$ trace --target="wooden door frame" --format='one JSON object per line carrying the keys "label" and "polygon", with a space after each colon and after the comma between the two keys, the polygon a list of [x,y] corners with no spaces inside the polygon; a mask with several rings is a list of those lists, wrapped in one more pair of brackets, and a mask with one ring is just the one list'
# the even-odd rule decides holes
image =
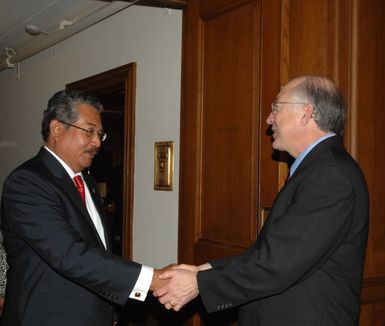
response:
{"label": "wooden door frame", "polygon": [[81,80],[70,83],[66,85],[66,89],[74,89],[91,93],[97,93],[117,90],[115,89],[125,88],[124,121],[124,140],[123,175],[123,198],[122,249],[122,256],[130,260],[132,259],[132,247],[133,237],[132,233],[133,227],[133,210],[134,188],[134,156],[135,150],[134,146],[135,142],[135,105],[136,83],[136,64],[135,62],[112,69]]}

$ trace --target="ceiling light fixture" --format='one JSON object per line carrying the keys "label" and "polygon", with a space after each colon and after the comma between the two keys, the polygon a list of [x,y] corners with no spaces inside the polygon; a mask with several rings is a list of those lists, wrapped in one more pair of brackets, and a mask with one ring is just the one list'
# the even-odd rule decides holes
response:
{"label": "ceiling light fixture", "polygon": [[[18,28],[13,31],[16,39],[10,38],[11,45],[6,42],[2,42],[9,48],[13,48],[15,54],[10,50],[5,50],[2,44],[0,48],[0,72],[8,68],[12,68],[17,64],[39,52],[44,50],[101,21],[131,6],[139,0],[133,2],[119,1],[89,1],[94,3],[86,5],[87,1],[69,0],[51,0],[52,5],[42,8],[26,22],[21,25],[17,23]],[[49,20],[49,25],[42,25],[37,22],[42,21],[46,21],[46,13]],[[37,25],[29,24],[32,20],[32,17]],[[26,33],[35,37],[26,37]],[[62,15],[60,8],[64,7]],[[44,37],[38,34],[45,34]]]}
{"label": "ceiling light fixture", "polygon": [[5,69],[6,68],[14,68],[15,64],[10,62],[10,60],[14,55],[15,57],[16,53],[14,49],[6,47],[3,50],[6,56],[6,59],[3,65]]}
{"label": "ceiling light fixture", "polygon": [[34,25],[26,25],[25,27],[25,31],[29,34],[35,36],[40,34],[44,34],[49,36],[50,34],[41,29]]}

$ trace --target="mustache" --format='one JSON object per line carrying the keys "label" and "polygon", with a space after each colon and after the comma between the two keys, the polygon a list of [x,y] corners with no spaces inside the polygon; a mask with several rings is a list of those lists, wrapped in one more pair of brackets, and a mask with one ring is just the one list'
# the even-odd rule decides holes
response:
{"label": "mustache", "polygon": [[99,151],[99,149],[95,147],[93,147],[91,148],[87,149],[83,152],[96,156],[94,155],[97,155]]}

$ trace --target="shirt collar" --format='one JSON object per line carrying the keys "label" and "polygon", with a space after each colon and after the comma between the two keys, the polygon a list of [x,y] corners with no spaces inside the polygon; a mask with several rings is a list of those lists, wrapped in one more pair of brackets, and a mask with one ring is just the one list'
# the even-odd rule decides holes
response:
{"label": "shirt collar", "polygon": [[309,152],[317,145],[324,140],[328,138],[332,137],[336,135],[335,133],[329,133],[320,138],[310,145],[297,157],[293,163],[290,168],[290,174],[288,175],[292,176],[297,168]]}
{"label": "shirt collar", "polygon": [[43,147],[56,158],[66,171],[73,180],[73,178],[74,176],[78,175],[82,175],[82,173],[81,172],[77,173],[74,172],[60,157],[46,146]]}

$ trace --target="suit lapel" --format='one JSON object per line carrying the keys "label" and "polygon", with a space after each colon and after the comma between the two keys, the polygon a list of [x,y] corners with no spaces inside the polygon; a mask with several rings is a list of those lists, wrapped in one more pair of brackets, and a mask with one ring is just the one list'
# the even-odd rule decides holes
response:
{"label": "suit lapel", "polygon": [[332,147],[338,147],[342,149],[343,150],[344,148],[342,143],[339,137],[335,136],[330,137],[324,140],[318,144],[308,153],[295,171],[293,175],[291,176],[290,181],[297,175],[301,173],[310,164],[326,151]]}
{"label": "suit lapel", "polygon": [[326,139],[318,144],[308,153],[300,164],[297,168],[294,173],[278,193],[268,217],[266,220],[258,238],[258,242],[260,243],[264,240],[265,235],[273,221],[279,216],[286,213],[285,212],[290,205],[291,199],[295,192],[298,184],[298,176],[305,172],[309,166],[315,160],[326,151],[332,147],[336,147],[345,150],[338,136],[334,136]]}
{"label": "suit lapel", "polygon": [[[45,149],[41,148],[37,156],[44,164],[47,169],[51,174],[54,178],[51,178],[52,182],[56,184],[57,187],[63,189],[63,193],[70,199],[73,204],[80,212],[79,216],[85,219],[92,228],[93,229],[101,247],[104,248],[104,246],[101,240],[93,222],[89,214],[86,206],[79,195],[79,194],[73,181],[70,177],[67,172],[57,159],[50,153]],[[96,194],[98,194],[94,186],[90,187],[89,177],[87,177],[87,186],[89,187],[92,198],[101,218],[104,229],[106,244],[108,243],[107,238],[108,240],[105,224],[103,220],[103,215],[102,210],[99,204],[100,200],[96,200]],[[107,247],[109,250],[109,243]]]}

